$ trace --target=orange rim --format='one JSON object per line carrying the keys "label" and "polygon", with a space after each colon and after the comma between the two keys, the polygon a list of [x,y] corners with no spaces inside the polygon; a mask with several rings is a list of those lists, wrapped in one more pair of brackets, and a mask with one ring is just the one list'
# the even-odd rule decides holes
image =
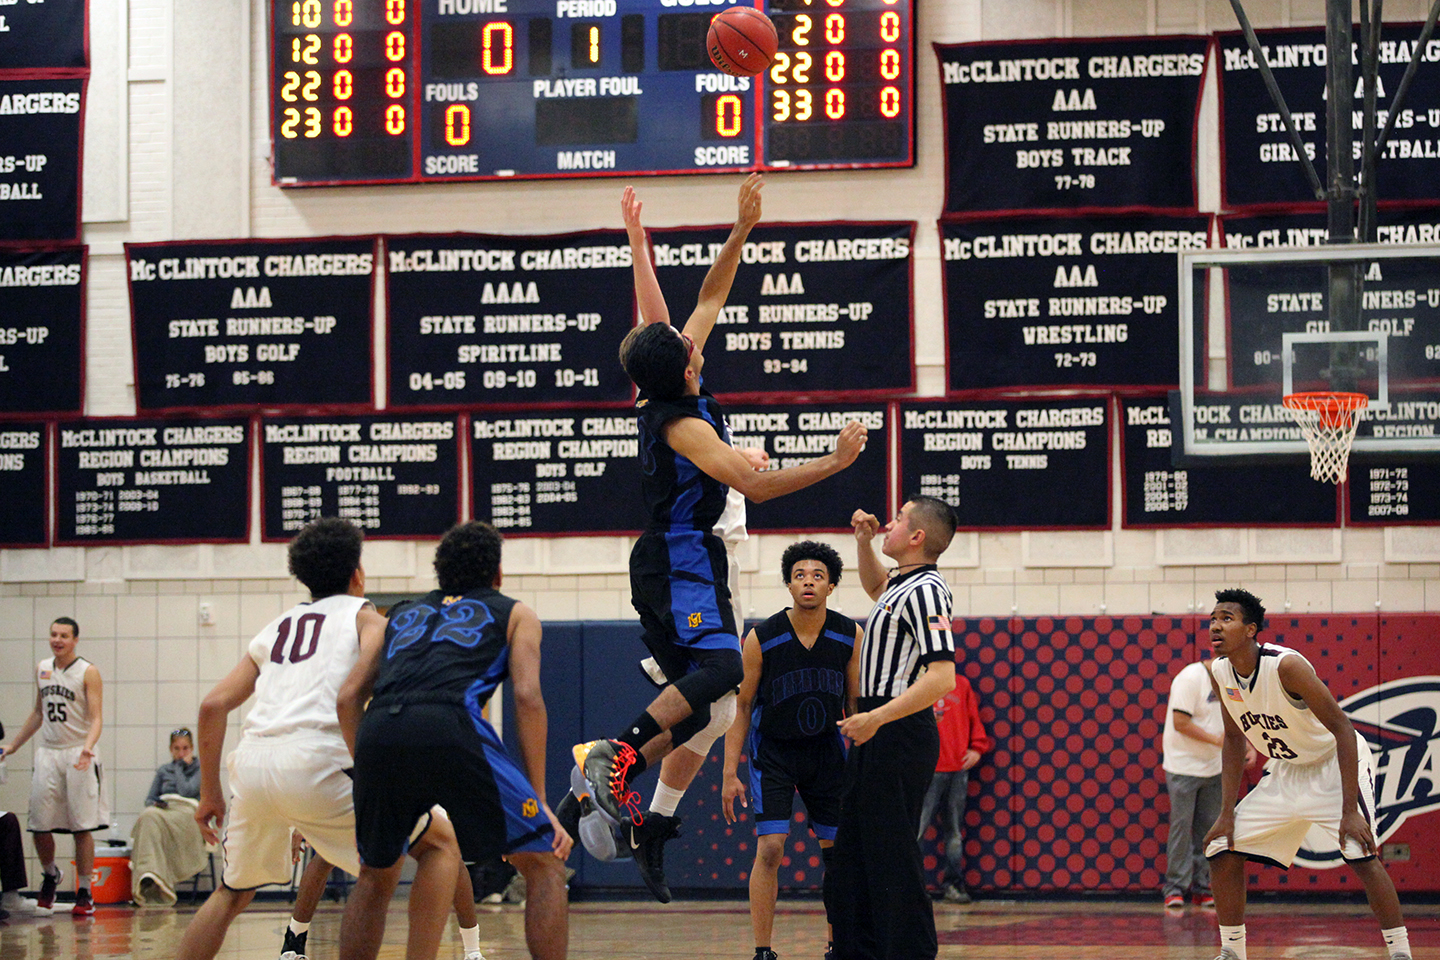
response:
{"label": "orange rim", "polygon": [[1337,427],[1348,426],[1353,413],[1368,406],[1368,398],[1366,394],[1350,392],[1315,391],[1290,394],[1285,396],[1282,401],[1284,406],[1290,409],[1315,411],[1319,416],[1319,424],[1324,427]]}

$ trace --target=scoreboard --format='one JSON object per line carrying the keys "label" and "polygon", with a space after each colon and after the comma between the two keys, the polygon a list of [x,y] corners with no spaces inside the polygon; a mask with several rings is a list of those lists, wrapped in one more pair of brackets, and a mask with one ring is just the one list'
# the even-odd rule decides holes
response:
{"label": "scoreboard", "polygon": [[284,186],[898,166],[914,164],[914,0],[760,0],[779,32],[779,50],[769,70],[755,78],[730,77],[711,64],[705,43],[710,18],[737,0],[543,0],[272,0],[270,101],[275,183]]}

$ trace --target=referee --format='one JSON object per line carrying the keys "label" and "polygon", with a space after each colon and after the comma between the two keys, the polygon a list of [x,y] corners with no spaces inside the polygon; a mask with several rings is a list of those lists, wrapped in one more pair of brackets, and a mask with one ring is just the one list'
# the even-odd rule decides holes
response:
{"label": "referee", "polygon": [[854,743],[848,755],[834,855],[834,935],[836,960],[933,960],[938,950],[933,911],[925,887],[921,854],[913,834],[939,755],[939,739],[931,707],[953,689],[955,678],[954,643],[951,631],[952,594],[935,563],[950,543],[956,527],[955,513],[946,502],[925,495],[910,498],[884,530],[881,552],[897,565],[888,574],[869,544],[880,530],[878,518],[858,509],[851,518],[858,544],[860,581],[876,602],[866,622],[862,647],[858,712],[840,722],[840,731]]}

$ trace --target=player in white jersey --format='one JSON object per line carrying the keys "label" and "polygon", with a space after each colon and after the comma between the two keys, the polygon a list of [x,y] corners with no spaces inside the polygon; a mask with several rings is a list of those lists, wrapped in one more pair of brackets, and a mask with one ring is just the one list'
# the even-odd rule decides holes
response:
{"label": "player in white jersey", "polygon": [[75,652],[79,633],[78,623],[65,616],[51,623],[49,642],[53,655],[37,665],[37,694],[34,708],[14,741],[0,746],[0,757],[7,757],[37,733],[28,822],[42,870],[42,884],[35,913],[52,914],[55,895],[62,873],[55,861],[54,833],[73,834],[78,875],[76,901],[71,915],[81,917],[95,914],[90,888],[94,854],[93,831],[109,827],[109,811],[96,746],[102,730],[103,687],[98,668]]}
{"label": "player in white jersey", "polygon": [[[255,693],[257,701],[243,722],[242,740],[228,759],[231,802],[224,833],[225,864],[221,883],[198,912],[179,943],[179,960],[213,960],[229,926],[262,885],[291,882],[291,830],[299,831],[323,859],[353,874],[359,874],[351,775],[352,757],[341,733],[336,708],[336,694],[359,659],[362,647],[378,646],[383,640],[386,621],[364,597],[365,575],[360,563],[363,535],[351,522],[327,517],[307,525],[289,545],[289,570],[311,591],[312,599],[283,613],[258,633],[235,668],[208,694],[201,706],[197,728],[201,765],[201,796],[195,816],[207,841],[214,842],[226,809],[219,776],[228,714]],[[422,825],[423,835],[412,838],[412,856],[453,858],[453,871],[459,868],[458,846],[448,820],[438,817]],[[449,911],[449,898],[428,898],[413,890],[411,909]],[[412,935],[410,960],[434,958],[439,939],[417,943]]]}
{"label": "player in white jersey", "polygon": [[[1223,707],[1222,796],[1220,816],[1205,838],[1223,950],[1218,960],[1247,960],[1244,915],[1246,902],[1245,869],[1247,858],[1287,868],[1312,826],[1329,836],[1362,882],[1392,960],[1410,960],[1410,948],[1396,890],[1378,856],[1374,834],[1374,775],[1369,749],[1309,662],[1294,649],[1258,642],[1258,632],[1266,627],[1264,607],[1258,598],[1243,589],[1218,590],[1209,626],[1215,655],[1210,668],[1216,695]],[[1261,782],[1236,806],[1247,742],[1270,759]]]}

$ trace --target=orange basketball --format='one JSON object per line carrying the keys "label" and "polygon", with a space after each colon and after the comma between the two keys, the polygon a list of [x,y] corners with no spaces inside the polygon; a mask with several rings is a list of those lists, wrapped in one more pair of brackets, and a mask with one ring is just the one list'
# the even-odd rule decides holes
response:
{"label": "orange basketball", "polygon": [[707,36],[707,49],[712,62],[722,71],[735,76],[754,76],[766,70],[775,56],[778,44],[777,30],[771,20],[756,8],[747,6],[737,6],[722,11],[711,20]]}

